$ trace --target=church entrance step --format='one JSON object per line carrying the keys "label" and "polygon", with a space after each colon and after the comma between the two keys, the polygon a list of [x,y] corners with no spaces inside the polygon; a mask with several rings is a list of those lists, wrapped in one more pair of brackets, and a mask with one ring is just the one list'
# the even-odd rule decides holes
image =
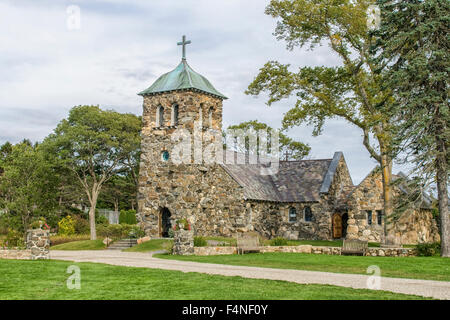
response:
{"label": "church entrance step", "polygon": [[137,245],[137,240],[135,239],[122,239],[116,241],[109,246],[108,247],[107,249],[116,250],[120,250],[129,248],[134,246]]}

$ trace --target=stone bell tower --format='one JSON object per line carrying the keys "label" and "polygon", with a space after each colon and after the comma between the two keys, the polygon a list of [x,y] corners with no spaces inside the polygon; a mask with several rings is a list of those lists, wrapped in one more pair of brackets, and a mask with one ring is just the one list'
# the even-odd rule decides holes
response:
{"label": "stone bell tower", "polygon": [[[171,228],[177,219],[186,218],[190,221],[194,221],[200,194],[210,186],[200,184],[203,170],[207,170],[197,149],[204,146],[203,138],[206,132],[213,130],[221,136],[222,116],[222,101],[227,98],[215,89],[207,79],[193,70],[187,63],[185,52],[186,45],[192,43],[183,36],[183,40],[177,44],[183,46],[182,60],[175,69],[161,76],[147,89],[139,93],[143,98],[143,123],[141,135],[141,154],[138,193],[138,218],[147,235],[154,237],[167,237]],[[183,140],[183,152],[179,153],[181,140]]]}

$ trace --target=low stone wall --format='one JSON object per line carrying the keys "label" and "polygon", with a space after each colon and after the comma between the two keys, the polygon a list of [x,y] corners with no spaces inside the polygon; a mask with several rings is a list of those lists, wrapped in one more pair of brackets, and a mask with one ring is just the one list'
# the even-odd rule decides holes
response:
{"label": "low stone wall", "polygon": [[[293,253],[309,253],[316,254],[341,255],[341,247],[318,246],[304,245],[298,246],[267,246],[261,247],[261,252],[264,253],[276,252]],[[416,250],[411,248],[382,248],[375,247],[367,249],[366,256],[395,256],[399,257],[416,256]],[[194,247],[194,255],[219,255],[236,254],[237,252],[236,247]]]}
{"label": "low stone wall", "polygon": [[226,255],[235,254],[237,253],[237,249],[236,247],[228,246],[224,246],[220,247],[194,247],[194,254],[197,255],[205,256],[212,255]]}
{"label": "low stone wall", "polygon": [[49,231],[40,229],[33,229],[27,231],[27,238],[26,249],[10,248],[12,249],[0,249],[0,259],[23,259],[30,260],[45,259],[49,259],[49,247],[50,249]]}
{"label": "low stone wall", "polygon": [[0,259],[11,259],[30,260],[31,258],[31,250],[27,249],[22,250],[20,249],[0,249]]}
{"label": "low stone wall", "polygon": [[416,249],[412,248],[369,248],[367,254],[366,252],[366,256],[387,256],[402,257],[413,256],[417,256],[417,252]]}

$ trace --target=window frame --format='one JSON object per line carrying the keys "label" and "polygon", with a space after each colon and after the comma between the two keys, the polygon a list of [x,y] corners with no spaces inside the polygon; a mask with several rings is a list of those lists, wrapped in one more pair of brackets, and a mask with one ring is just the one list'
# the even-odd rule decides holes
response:
{"label": "window frame", "polygon": [[[313,215],[312,210],[313,209],[309,206],[305,206],[303,210],[304,215],[304,219],[302,219],[306,222],[312,222]],[[307,210],[309,210],[308,216],[307,215]],[[308,217],[308,219],[306,218]]]}
{"label": "window frame", "polygon": [[380,225],[380,227],[383,223],[383,210],[376,210],[377,218],[377,225]]}
{"label": "window frame", "polygon": [[178,125],[179,115],[179,105],[175,103],[172,106],[171,123],[172,126],[176,126]]}
{"label": "window frame", "polygon": [[155,121],[156,127],[160,127],[164,126],[164,107],[161,105],[157,106],[156,117]]}
{"label": "window frame", "polygon": [[[290,207],[288,211],[288,220],[290,223],[294,223],[297,222],[297,212],[296,208],[292,207]],[[294,218],[294,220],[291,219]]]}
{"label": "window frame", "polygon": [[[365,210],[366,212],[367,217],[367,221],[368,225],[372,225],[373,223],[373,211],[371,210]],[[369,218],[370,216],[370,220]]]}

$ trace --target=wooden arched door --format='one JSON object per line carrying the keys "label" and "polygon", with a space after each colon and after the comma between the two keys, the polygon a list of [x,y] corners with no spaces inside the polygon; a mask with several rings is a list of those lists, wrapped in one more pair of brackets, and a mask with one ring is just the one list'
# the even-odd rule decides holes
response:
{"label": "wooden arched door", "polygon": [[333,230],[333,238],[341,238],[342,236],[342,218],[340,214],[336,213],[335,213],[332,218]]}

